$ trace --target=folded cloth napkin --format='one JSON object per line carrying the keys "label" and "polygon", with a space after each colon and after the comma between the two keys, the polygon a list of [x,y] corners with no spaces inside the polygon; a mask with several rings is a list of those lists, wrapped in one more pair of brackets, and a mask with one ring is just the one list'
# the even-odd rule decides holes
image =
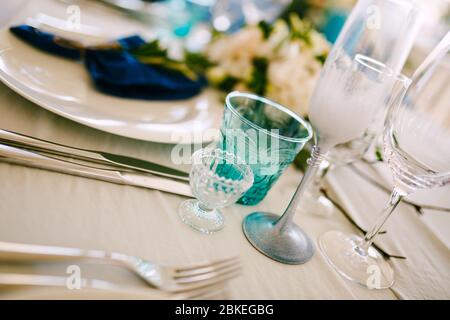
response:
{"label": "folded cloth napkin", "polygon": [[206,84],[205,78],[200,77],[196,80],[192,80],[180,72],[172,70],[159,66],[142,63],[129,52],[146,43],[140,36],[131,36],[117,40],[118,49],[87,48],[83,50],[66,46],[55,40],[55,35],[41,31],[29,25],[11,26],[10,31],[21,39],[38,48],[47,52],[75,60],[83,59],[97,89],[111,95],[129,98],[156,100],[173,100],[189,98],[198,94]]}

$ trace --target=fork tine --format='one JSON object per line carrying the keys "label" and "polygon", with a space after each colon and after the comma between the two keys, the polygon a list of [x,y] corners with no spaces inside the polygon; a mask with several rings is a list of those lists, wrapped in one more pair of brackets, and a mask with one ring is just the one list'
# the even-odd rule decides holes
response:
{"label": "fork tine", "polygon": [[184,300],[197,299],[197,297],[201,297],[208,294],[209,293],[213,290],[218,290],[222,287],[221,283],[220,285],[203,288],[201,288],[197,290],[188,291],[184,292],[174,292],[171,298],[171,300]]}
{"label": "fork tine", "polygon": [[235,261],[239,260],[239,257],[237,256],[233,256],[233,257],[217,260],[189,266],[185,267],[183,267],[175,268],[175,272],[185,272],[203,268],[211,267],[212,266],[217,265],[231,261]]}
{"label": "fork tine", "polygon": [[236,277],[241,274],[239,272],[235,272],[224,276],[211,279],[210,280],[198,283],[195,283],[178,288],[179,292],[184,292],[188,291],[197,290],[200,288],[205,288],[225,283],[230,280]]}
{"label": "fork tine", "polygon": [[225,282],[234,278],[241,274],[239,269],[237,270],[233,270],[229,272],[225,273],[221,275],[217,275],[203,281],[200,281],[192,283],[186,283],[179,285],[175,288],[170,291],[175,292],[180,292],[178,293],[185,292],[195,290],[212,286]]}
{"label": "fork tine", "polygon": [[214,266],[205,267],[189,270],[190,271],[175,272],[175,275],[173,276],[174,280],[199,275],[207,274],[213,272],[218,272],[232,266],[238,266],[240,267],[241,265],[239,260],[227,260],[222,263],[213,265]]}
{"label": "fork tine", "polygon": [[205,273],[190,275],[192,276],[186,276],[175,278],[174,279],[175,282],[179,284],[198,282],[210,279],[211,278],[225,274],[232,271],[237,271],[242,269],[240,265],[231,265],[220,269]]}
{"label": "fork tine", "polygon": [[214,296],[218,295],[222,293],[226,296],[225,291],[229,292],[228,291],[228,288],[225,282],[219,282],[221,283],[214,284],[210,286],[202,287],[194,289],[189,291],[177,292],[173,292],[172,298],[171,299],[179,300],[192,299],[201,299],[205,298],[209,296]]}

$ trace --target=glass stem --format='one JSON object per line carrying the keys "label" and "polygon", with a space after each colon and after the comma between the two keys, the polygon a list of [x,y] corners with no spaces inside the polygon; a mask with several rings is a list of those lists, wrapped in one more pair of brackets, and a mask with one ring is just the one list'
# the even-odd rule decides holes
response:
{"label": "glass stem", "polygon": [[317,174],[315,174],[315,178],[313,181],[311,189],[311,194],[317,194],[319,198],[320,196],[320,190],[324,184],[325,177],[329,174],[329,172],[333,170],[336,167],[331,163],[329,163],[328,166],[324,167],[320,164]]}
{"label": "glass stem", "polygon": [[323,181],[324,178],[332,171],[336,168],[336,165],[334,163],[330,162],[332,160],[327,160],[328,164],[327,166],[323,167],[323,165],[322,164],[318,175],[318,177],[319,181]]}
{"label": "glass stem", "polygon": [[214,212],[214,209],[212,209],[203,204],[202,202],[198,201],[198,204],[199,212],[202,216],[207,217],[212,216]]}
{"label": "glass stem", "polygon": [[314,180],[317,172],[323,159],[323,154],[320,149],[316,144],[312,150],[311,157],[307,160],[308,167],[288,206],[282,216],[275,222],[275,226],[279,231],[280,233],[285,232],[292,223],[294,217],[299,203],[302,196],[310,185]]}
{"label": "glass stem", "polygon": [[390,200],[376,221],[374,225],[366,234],[364,240],[363,249],[366,254],[368,249],[371,246],[375,238],[383,226],[405,195],[405,193],[400,190],[395,186],[390,196]]}

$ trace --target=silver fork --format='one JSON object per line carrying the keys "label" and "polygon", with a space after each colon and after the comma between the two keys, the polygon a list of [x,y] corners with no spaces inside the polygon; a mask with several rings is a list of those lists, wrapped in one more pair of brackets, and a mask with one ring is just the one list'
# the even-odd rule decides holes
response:
{"label": "silver fork", "polygon": [[239,275],[241,268],[238,257],[233,257],[189,266],[179,267],[175,267],[159,265],[153,262],[136,257],[115,252],[107,252],[99,250],[89,250],[48,246],[0,242],[0,260],[4,260],[15,261],[20,260],[39,261],[52,260],[56,261],[77,260],[91,260],[104,262],[125,267],[140,277],[149,285],[154,288],[173,293],[190,291],[217,285],[229,280]]}
{"label": "silver fork", "polygon": [[[113,283],[102,280],[83,278],[80,281],[80,290],[85,289],[92,289],[96,290],[117,293],[119,297],[121,294],[130,293],[133,298],[154,299],[174,300],[209,299],[224,299],[228,297],[227,288],[222,285],[213,286],[185,292],[178,293],[164,292],[153,289],[139,289],[119,286]],[[67,277],[33,274],[0,273],[0,289],[3,287],[48,287],[63,288],[67,289]]]}

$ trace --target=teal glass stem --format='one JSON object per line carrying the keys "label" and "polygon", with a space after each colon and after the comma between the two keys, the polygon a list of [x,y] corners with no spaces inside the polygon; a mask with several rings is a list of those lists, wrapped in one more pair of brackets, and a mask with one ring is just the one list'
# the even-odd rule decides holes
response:
{"label": "teal glass stem", "polygon": [[313,146],[311,156],[307,161],[308,166],[303,177],[292,198],[288,206],[282,216],[276,221],[274,225],[280,233],[287,232],[288,228],[293,225],[293,220],[295,216],[300,200],[312,181],[314,180],[321,164],[324,158],[325,153],[322,153],[320,148],[316,145]]}
{"label": "teal glass stem", "polygon": [[221,139],[219,143],[219,148],[234,154],[250,166],[254,175],[254,184],[237,202],[246,205],[255,205],[262,201],[270,189],[303,147],[312,136],[313,132],[311,126],[303,119],[288,109],[268,99],[251,94],[236,92],[231,92],[226,99],[225,110],[221,130]]}
{"label": "teal glass stem", "polygon": [[310,183],[314,178],[317,171],[323,159],[323,153],[321,153],[319,146],[314,145],[312,154],[308,161],[308,167],[303,178],[289,204],[285,211],[281,217],[269,212],[257,211],[250,214],[243,220],[243,231],[248,241],[259,251],[274,260],[287,264],[301,264],[307,262],[314,255],[314,246],[311,240],[305,232],[296,224],[293,221],[299,202]]}

